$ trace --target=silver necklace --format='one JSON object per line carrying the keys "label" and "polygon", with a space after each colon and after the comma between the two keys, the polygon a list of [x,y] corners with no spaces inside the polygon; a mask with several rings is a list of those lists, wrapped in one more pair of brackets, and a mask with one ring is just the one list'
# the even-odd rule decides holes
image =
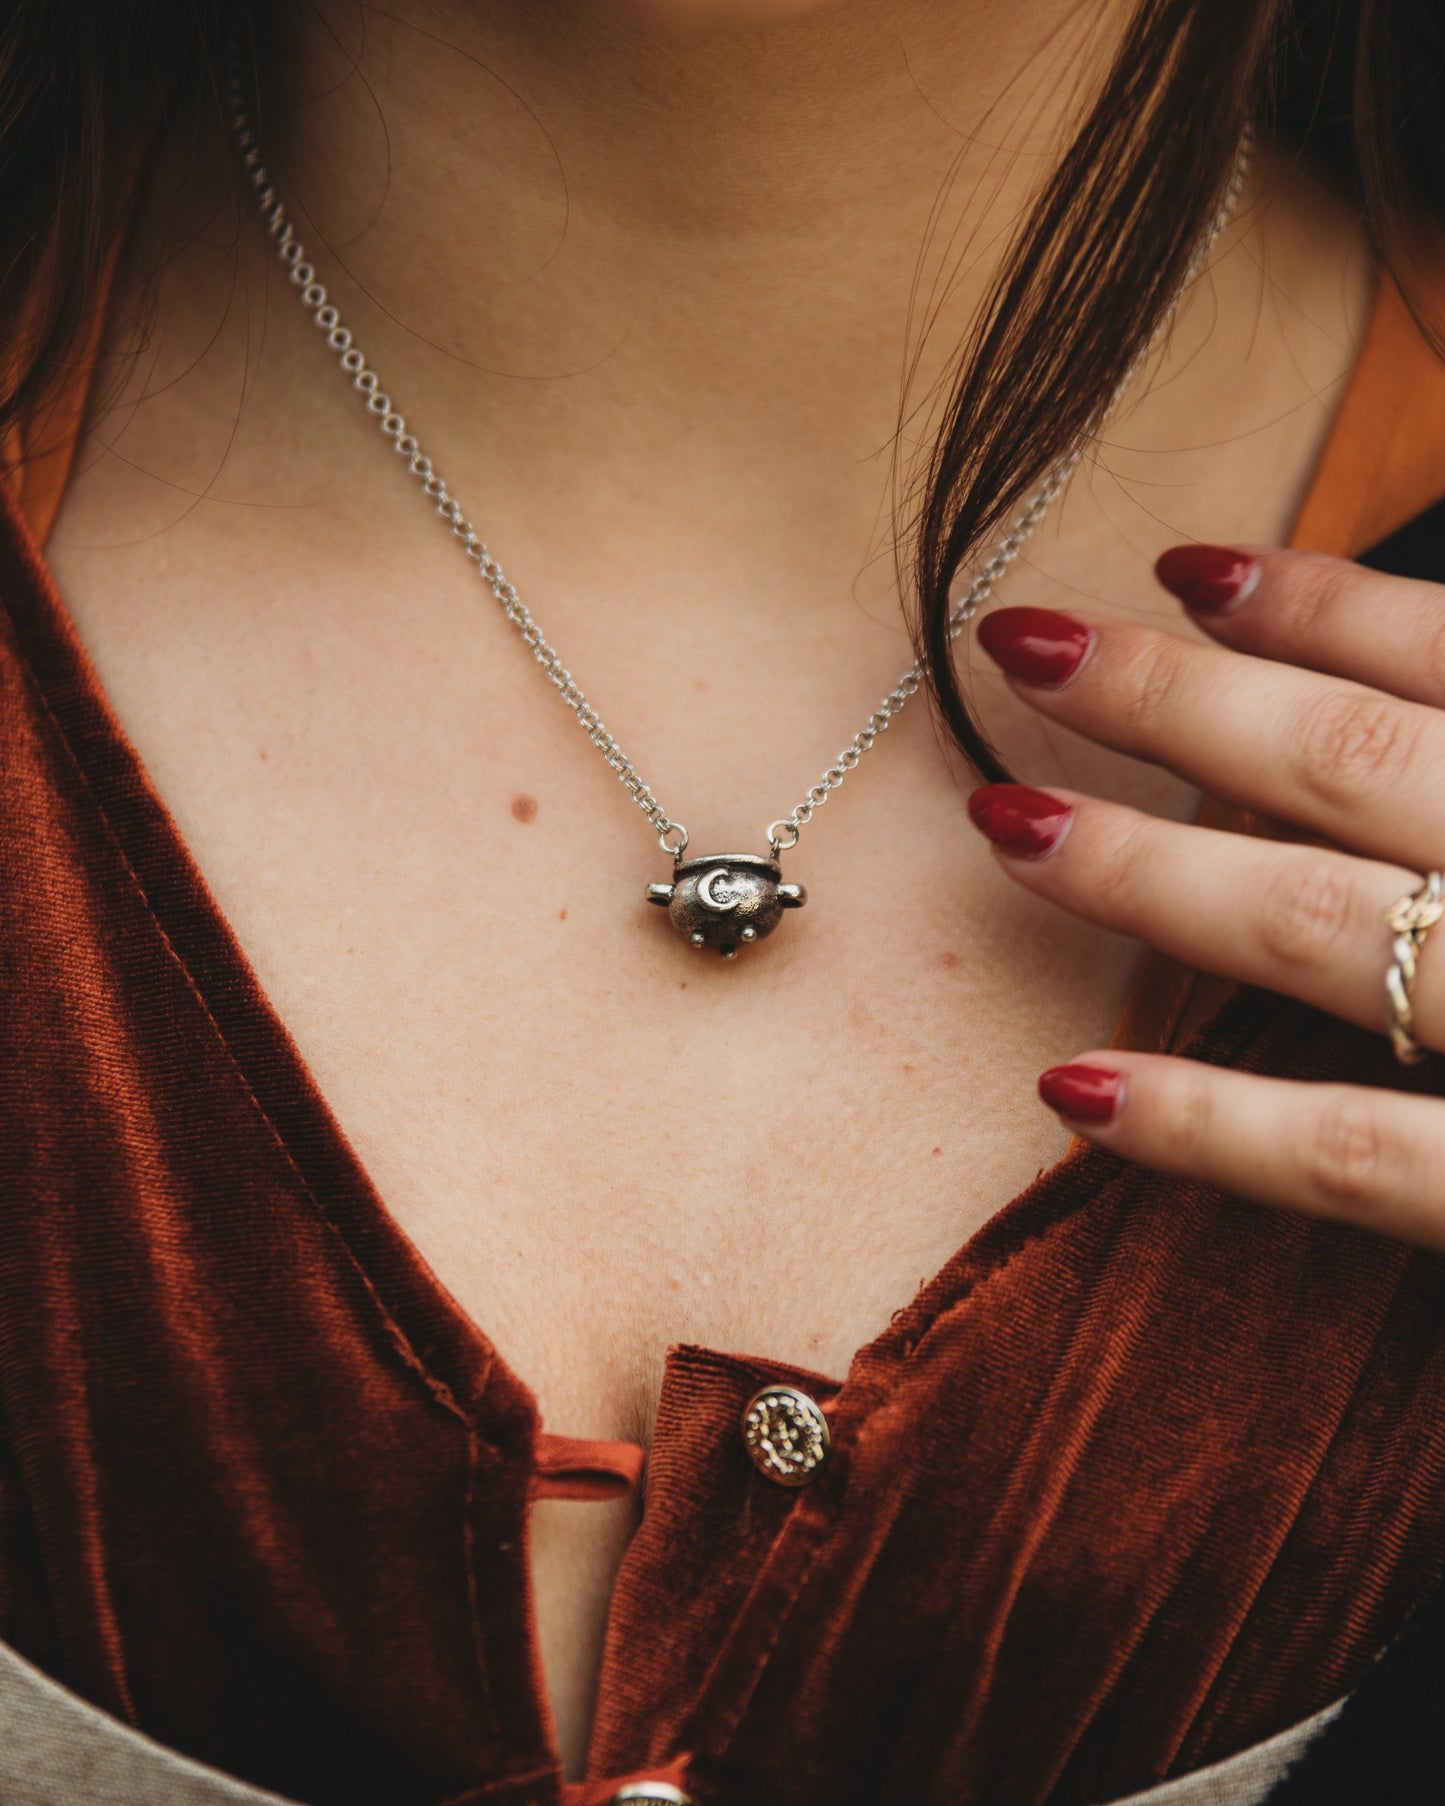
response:
{"label": "silver necklace", "polygon": [[[659,845],[674,860],[671,882],[647,884],[647,900],[667,910],[674,928],[696,948],[713,948],[726,958],[772,933],[786,910],[804,906],[805,888],[782,880],[781,856],[796,847],[802,831],[926,681],[923,663],[917,659],[879,703],[849,743],[790,813],[771,822],[765,831],[768,854],[718,854],[685,859],[690,837],[686,826],[670,817],[596,712],[411,431],[318,280],[261,156],[239,72],[232,71],[228,87],[235,144],[262,218],[300,300],[406,468],[451,532],[559,695],[657,834]],[[949,640],[957,639],[1023,548],[1085,455],[1087,435],[1051,470],[950,610]],[[1249,167],[1253,134],[1246,128],[1226,190],[1168,311],[1131,364],[1100,419],[1110,414],[1174,316],[1183,293],[1198,274],[1235,210]]]}

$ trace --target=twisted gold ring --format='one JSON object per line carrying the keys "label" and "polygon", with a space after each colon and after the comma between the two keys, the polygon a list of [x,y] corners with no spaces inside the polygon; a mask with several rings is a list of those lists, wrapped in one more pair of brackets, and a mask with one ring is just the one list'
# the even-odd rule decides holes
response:
{"label": "twisted gold ring", "polygon": [[1417,1064],[1428,1052],[1415,1040],[1411,997],[1419,956],[1430,928],[1445,917],[1445,874],[1432,870],[1415,892],[1406,895],[1384,912],[1384,921],[1393,934],[1393,958],[1385,979],[1388,1002],[1388,1026],[1397,1059],[1403,1064]]}

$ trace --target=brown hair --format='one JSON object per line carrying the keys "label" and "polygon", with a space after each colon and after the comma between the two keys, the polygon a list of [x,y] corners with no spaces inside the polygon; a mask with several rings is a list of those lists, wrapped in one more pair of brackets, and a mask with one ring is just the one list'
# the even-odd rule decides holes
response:
{"label": "brown hair", "polygon": [[[949,587],[959,567],[1015,510],[1064,452],[1090,429],[1173,296],[1221,192],[1247,119],[1317,158],[1362,209],[1378,253],[1409,290],[1415,252],[1445,224],[1445,30],[1436,0],[1140,0],[1124,50],[1009,254],[962,357],[917,508],[914,634],[944,724],[983,776],[1006,775],[964,702],[949,651]],[[180,121],[219,92],[222,57],[231,38],[254,46],[275,0],[20,0],[0,29],[0,342],[11,350],[0,376],[0,431],[55,383],[83,333],[120,209],[125,149],[147,116]]]}

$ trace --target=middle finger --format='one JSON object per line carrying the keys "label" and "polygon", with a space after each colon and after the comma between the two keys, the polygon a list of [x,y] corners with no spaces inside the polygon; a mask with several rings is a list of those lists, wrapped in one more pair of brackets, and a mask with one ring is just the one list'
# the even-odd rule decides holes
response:
{"label": "middle finger", "polygon": [[978,639],[1033,708],[1101,743],[1167,767],[1211,794],[1302,826],[1342,845],[1414,868],[1422,858],[1436,864],[1445,854],[1445,713],[1359,685],[1264,659],[1194,643],[1127,622],[1067,616],[1039,608],[997,610],[981,624]]}

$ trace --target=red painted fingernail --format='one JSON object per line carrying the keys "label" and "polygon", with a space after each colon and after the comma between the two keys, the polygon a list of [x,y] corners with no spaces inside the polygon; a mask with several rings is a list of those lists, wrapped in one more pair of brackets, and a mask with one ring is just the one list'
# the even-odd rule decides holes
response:
{"label": "red painted fingernail", "polygon": [[1257,585],[1260,571],[1259,560],[1246,553],[1220,546],[1189,544],[1168,549],[1156,561],[1155,572],[1159,582],[1190,609],[1203,614],[1225,614],[1242,604]]}
{"label": "red painted fingernail", "polygon": [[1039,1094],[1044,1103],[1061,1115],[1080,1122],[1106,1123],[1115,1117],[1122,1102],[1124,1085],[1123,1075],[1116,1070],[1087,1064],[1067,1064],[1046,1070],[1037,1081]]}
{"label": "red painted fingernail", "polygon": [[1005,672],[1025,683],[1058,689],[1077,672],[1094,639],[1089,627],[1061,613],[1035,607],[1007,607],[984,616],[976,633],[981,646]]}
{"label": "red painted fingernail", "polygon": [[992,784],[975,789],[967,804],[973,824],[995,845],[1010,856],[1027,859],[1042,859],[1058,847],[1073,817],[1073,807],[1043,791],[1015,784]]}

